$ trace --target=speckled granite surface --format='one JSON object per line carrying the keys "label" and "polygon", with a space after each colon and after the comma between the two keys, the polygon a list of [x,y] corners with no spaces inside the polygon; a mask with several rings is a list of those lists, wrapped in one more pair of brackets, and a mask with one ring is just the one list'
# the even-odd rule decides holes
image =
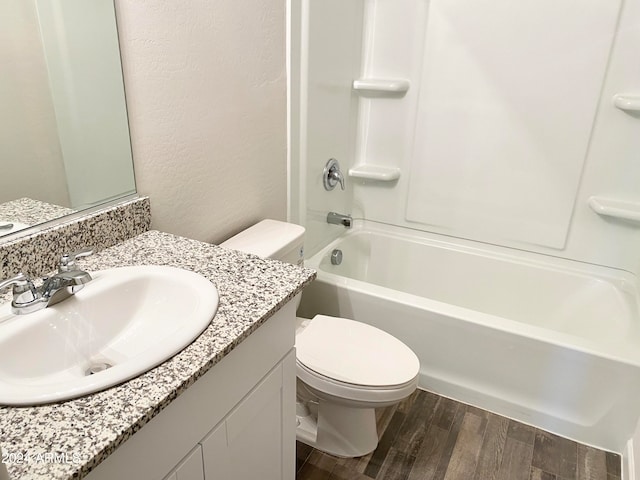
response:
{"label": "speckled granite surface", "polygon": [[0,204],[0,221],[17,222],[31,226],[59,218],[59,217],[75,213],[75,210],[69,208],[40,201],[25,197]]}
{"label": "speckled granite surface", "polygon": [[0,243],[0,280],[12,277],[21,271],[28,275],[36,277],[52,270],[57,264],[62,254],[76,251],[87,246],[94,246],[98,251],[111,246],[149,230],[151,221],[150,204],[148,197],[142,197],[68,220],[47,229],[25,237]]}
{"label": "speckled granite surface", "polygon": [[[128,265],[167,265],[184,268],[202,274],[217,286],[220,297],[219,308],[210,326],[186,349],[160,366],[126,383],[86,397],[57,404],[25,408],[0,407],[0,444],[5,454],[28,454],[32,460],[27,464],[8,464],[11,479],[57,479],[82,478],[121,444],[178,396],[293,297],[316,276],[313,271],[290,265],[155,231],[150,231],[95,255],[78,261],[79,266],[89,271]],[[60,463],[46,460],[46,454],[65,460]]]}

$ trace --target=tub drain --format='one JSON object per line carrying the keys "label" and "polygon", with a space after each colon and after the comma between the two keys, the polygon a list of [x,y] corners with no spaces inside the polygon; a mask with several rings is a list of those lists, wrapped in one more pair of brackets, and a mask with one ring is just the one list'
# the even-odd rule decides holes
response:
{"label": "tub drain", "polygon": [[99,362],[93,364],[89,366],[85,372],[86,377],[87,376],[92,375],[103,371],[113,366],[111,364],[104,362]]}

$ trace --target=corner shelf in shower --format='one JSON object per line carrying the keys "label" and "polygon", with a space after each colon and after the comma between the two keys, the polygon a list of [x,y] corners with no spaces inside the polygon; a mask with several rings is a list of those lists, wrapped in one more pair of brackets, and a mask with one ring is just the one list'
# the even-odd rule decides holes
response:
{"label": "corner shelf in shower", "polygon": [[349,177],[386,182],[396,181],[400,176],[400,169],[394,167],[390,167],[375,165],[362,164],[349,169]]}
{"label": "corner shelf in shower", "polygon": [[590,197],[588,202],[590,207],[599,215],[640,222],[640,202],[636,202],[592,196]]}
{"label": "corner shelf in shower", "polygon": [[626,95],[618,94],[613,97],[613,102],[616,107],[624,111],[629,112],[640,112],[640,95]]}
{"label": "corner shelf in shower", "polygon": [[353,81],[353,90],[357,93],[363,96],[373,96],[396,97],[404,96],[409,89],[410,85],[409,80],[403,79],[391,79],[369,78],[361,78]]}

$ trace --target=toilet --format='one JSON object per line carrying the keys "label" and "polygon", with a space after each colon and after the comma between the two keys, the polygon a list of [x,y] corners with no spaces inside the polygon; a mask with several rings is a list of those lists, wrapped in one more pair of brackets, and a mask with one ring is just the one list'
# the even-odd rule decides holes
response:
{"label": "toilet", "polygon": [[[375,409],[396,404],[413,393],[417,387],[419,367],[418,357],[405,344],[382,330],[357,321],[324,315],[317,315],[312,319],[297,318],[296,334],[297,400],[297,439],[317,449],[339,457],[355,457],[365,455],[374,450],[378,443]],[[298,225],[272,220],[264,220],[220,244],[224,247],[299,265],[303,263],[304,228]]]}

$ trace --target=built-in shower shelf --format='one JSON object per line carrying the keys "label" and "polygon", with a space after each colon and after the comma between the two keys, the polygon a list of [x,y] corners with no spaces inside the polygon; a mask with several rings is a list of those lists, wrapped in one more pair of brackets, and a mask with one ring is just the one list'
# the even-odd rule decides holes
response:
{"label": "built-in shower shelf", "polygon": [[362,96],[403,96],[408,90],[410,86],[409,80],[403,79],[391,79],[369,78],[362,78],[353,81],[353,89]]}
{"label": "built-in shower shelf", "polygon": [[620,109],[625,111],[632,112],[640,112],[640,95],[626,95],[618,94],[613,97],[613,101],[615,106]]}
{"label": "built-in shower shelf", "polygon": [[400,176],[400,169],[392,167],[364,164],[353,167],[349,171],[349,176],[355,178],[388,182],[397,180]]}
{"label": "built-in shower shelf", "polygon": [[592,196],[588,202],[590,207],[597,213],[602,216],[605,216],[640,222],[640,202],[636,202],[599,197]]}

